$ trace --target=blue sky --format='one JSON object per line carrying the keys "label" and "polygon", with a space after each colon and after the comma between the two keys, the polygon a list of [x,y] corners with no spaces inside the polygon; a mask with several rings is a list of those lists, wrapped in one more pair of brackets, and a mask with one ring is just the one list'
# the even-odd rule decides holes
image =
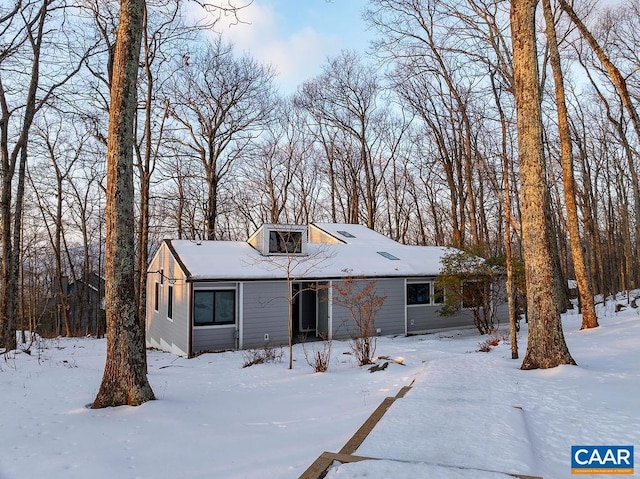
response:
{"label": "blue sky", "polygon": [[371,36],[361,14],[368,0],[254,0],[252,4],[241,12],[241,19],[249,23],[230,26],[221,21],[218,28],[226,38],[234,43],[238,52],[247,52],[259,61],[272,64],[279,73],[277,82],[284,93],[292,93],[300,83],[318,74],[327,58],[339,54],[341,50],[350,49],[365,52]]}

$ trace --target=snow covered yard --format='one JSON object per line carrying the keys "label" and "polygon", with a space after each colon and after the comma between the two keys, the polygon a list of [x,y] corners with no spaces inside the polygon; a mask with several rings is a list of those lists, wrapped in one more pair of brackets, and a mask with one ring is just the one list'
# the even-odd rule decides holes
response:
{"label": "snow covered yard", "polygon": [[[0,479],[59,478],[296,478],[324,451],[337,452],[386,396],[392,396],[415,379],[414,387],[404,398],[397,400],[355,454],[387,460],[333,465],[329,478],[509,478],[504,472],[537,475],[550,479],[570,478],[570,445],[585,444],[640,444],[640,314],[631,307],[615,314],[613,301],[599,311],[601,328],[579,332],[580,317],[572,311],[563,317],[567,342],[578,367],[567,366],[541,371],[519,371],[521,360],[510,360],[510,346],[504,342],[488,353],[476,352],[484,338],[470,330],[411,337],[378,338],[376,354],[404,358],[405,366],[392,363],[383,371],[372,373],[356,366],[346,342],[334,342],[329,372],[313,373],[305,360],[301,345],[296,346],[294,370],[287,370],[286,350],[283,361],[243,368],[244,352],[206,354],[190,360],[155,351],[149,351],[149,378],[158,400],[136,408],[87,409],[100,384],[105,355],[105,341],[85,338],[48,340],[31,349],[31,355],[19,353],[0,360],[0,421],[4,432],[0,449]],[[525,330],[519,339],[521,357],[526,349]]]}

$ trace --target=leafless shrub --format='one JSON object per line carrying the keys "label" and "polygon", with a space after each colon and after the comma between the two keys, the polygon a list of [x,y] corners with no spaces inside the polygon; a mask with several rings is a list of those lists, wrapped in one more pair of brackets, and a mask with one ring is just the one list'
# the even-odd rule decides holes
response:
{"label": "leafless shrub", "polygon": [[491,337],[484,341],[478,344],[479,347],[478,352],[488,352],[494,347],[498,345],[501,341],[498,335],[498,330],[493,330]]}
{"label": "leafless shrub", "polygon": [[376,343],[375,317],[381,309],[387,296],[376,295],[376,281],[366,281],[362,278],[355,278],[348,275],[341,284],[337,284],[333,287],[337,293],[335,303],[345,308],[349,312],[356,329],[351,331],[351,340],[350,345],[359,366],[372,364],[371,359],[375,351]]}
{"label": "leafless shrub", "polygon": [[322,342],[317,342],[307,345],[303,345],[303,348],[305,359],[314,372],[326,372],[328,369],[331,355],[332,341],[323,336],[322,338]]}
{"label": "leafless shrub", "polygon": [[243,368],[249,367],[256,364],[260,364],[278,362],[282,362],[283,354],[282,348],[277,348],[270,345],[266,344],[263,349],[254,349],[248,350],[243,353]]}

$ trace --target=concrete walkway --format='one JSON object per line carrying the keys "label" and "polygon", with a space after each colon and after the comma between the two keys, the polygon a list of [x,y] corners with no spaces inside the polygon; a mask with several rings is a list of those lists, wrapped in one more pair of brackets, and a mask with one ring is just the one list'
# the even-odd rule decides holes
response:
{"label": "concrete walkway", "polygon": [[[402,388],[396,396],[386,398],[338,453],[325,452],[301,475],[299,479],[318,479],[327,476],[344,478],[355,477],[398,477],[423,477],[493,479],[543,479],[536,475],[536,458],[527,422],[527,413],[519,404],[517,391],[504,386],[505,382],[498,380],[502,387],[496,388],[489,385],[486,390],[475,392],[471,400],[462,377],[454,387],[437,387],[438,380],[425,373],[417,383]],[[492,450],[490,444],[509,444],[508,457],[499,450]],[[431,414],[424,408],[429,404],[439,404],[438,415]],[[472,374],[476,363],[471,361],[465,374]],[[473,438],[473,447],[466,446],[469,436]]]}

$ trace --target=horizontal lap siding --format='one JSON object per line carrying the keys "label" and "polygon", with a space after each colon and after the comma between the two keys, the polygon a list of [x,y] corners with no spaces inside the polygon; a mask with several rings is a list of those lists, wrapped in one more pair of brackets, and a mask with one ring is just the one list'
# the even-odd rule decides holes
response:
{"label": "horizontal lap siding", "polygon": [[192,349],[194,354],[207,351],[218,351],[236,348],[236,341],[235,339],[236,325],[231,326],[205,327],[194,327],[192,341]]}
{"label": "horizontal lap siding", "polygon": [[467,310],[462,310],[451,316],[442,316],[439,314],[440,306],[434,305],[427,305],[423,306],[412,306],[407,307],[407,332],[411,333],[426,332],[424,331],[443,329],[474,326],[473,317],[472,313]]}
{"label": "horizontal lap siding", "polygon": [[[375,292],[376,296],[386,296],[384,303],[374,320],[374,335],[377,328],[381,329],[380,335],[386,335],[405,334],[405,329],[404,298],[405,294],[404,285],[404,279],[383,279],[373,280],[376,284]],[[335,304],[340,301],[338,292],[334,288],[333,295],[333,306],[332,315],[333,337],[337,339],[348,338],[356,333],[355,323],[346,307]],[[370,280],[365,279],[366,280],[357,280],[363,288]],[[334,284],[342,284],[338,280]]]}
{"label": "horizontal lap siding", "polygon": [[[282,345],[288,343],[288,314],[287,283],[283,281],[263,282],[244,282],[243,305],[244,316],[243,329],[243,348],[257,348],[262,347],[267,343],[271,345]],[[265,341],[265,334],[269,334],[269,340]]]}
{"label": "horizontal lap siding", "polygon": [[[472,311],[467,309],[460,310],[456,314],[449,316],[441,316],[438,312],[441,307],[434,305],[407,307],[407,331],[409,334],[414,333],[419,333],[444,329],[475,327]],[[505,304],[499,304],[496,308],[495,326],[502,324],[508,324],[508,306]]]}
{"label": "horizontal lap siding", "polygon": [[[189,289],[184,274],[177,264],[164,243],[154,258],[148,270],[147,284],[146,339],[147,346],[153,347],[179,355],[188,356],[188,346],[189,318],[188,312],[189,298]],[[169,284],[173,286],[173,310],[172,319],[167,318]],[[155,310],[155,284],[160,282],[160,270],[163,270],[164,277],[163,282],[158,288],[159,292],[158,311]]]}

